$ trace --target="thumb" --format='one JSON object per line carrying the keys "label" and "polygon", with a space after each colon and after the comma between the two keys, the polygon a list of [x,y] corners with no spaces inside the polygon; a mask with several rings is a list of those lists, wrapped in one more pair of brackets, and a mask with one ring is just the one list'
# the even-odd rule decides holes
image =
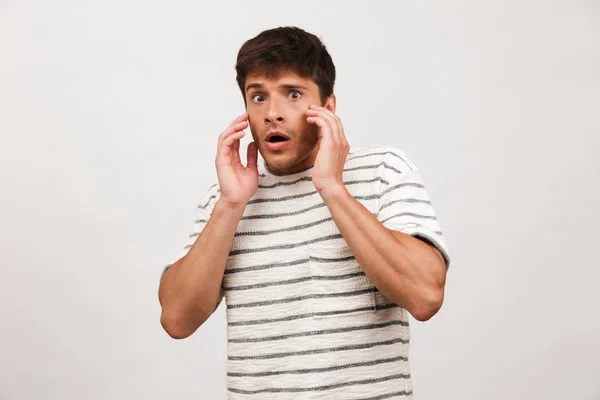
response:
{"label": "thumb", "polygon": [[257,163],[258,153],[257,149],[256,144],[255,142],[251,142],[248,144],[247,153],[247,168],[249,168],[254,171],[257,171]]}

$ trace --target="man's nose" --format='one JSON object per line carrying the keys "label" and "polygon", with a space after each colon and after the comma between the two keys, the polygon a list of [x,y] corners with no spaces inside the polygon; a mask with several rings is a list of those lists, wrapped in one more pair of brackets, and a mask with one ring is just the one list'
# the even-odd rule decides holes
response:
{"label": "man's nose", "polygon": [[269,103],[269,105],[267,113],[265,120],[265,122],[269,123],[278,122],[282,122],[284,121],[283,114],[281,111],[281,107],[279,106],[277,101],[271,100]]}

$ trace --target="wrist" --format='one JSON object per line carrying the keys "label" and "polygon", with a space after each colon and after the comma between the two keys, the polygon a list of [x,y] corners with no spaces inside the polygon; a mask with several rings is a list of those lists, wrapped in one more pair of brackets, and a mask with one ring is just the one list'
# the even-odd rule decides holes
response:
{"label": "wrist", "polygon": [[246,207],[247,202],[239,203],[232,203],[227,201],[223,199],[219,199],[215,204],[214,208],[224,212],[230,213],[234,215],[239,214],[237,215],[242,215]]}
{"label": "wrist", "polygon": [[339,183],[341,184],[330,185],[318,190],[319,194],[326,203],[329,201],[341,199],[349,195],[347,188],[345,187],[343,183]]}

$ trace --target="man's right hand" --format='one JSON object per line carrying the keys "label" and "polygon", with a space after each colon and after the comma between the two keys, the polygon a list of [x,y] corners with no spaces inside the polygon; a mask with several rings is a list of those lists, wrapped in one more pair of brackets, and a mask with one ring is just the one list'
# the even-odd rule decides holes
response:
{"label": "man's right hand", "polygon": [[254,142],[249,143],[247,150],[247,167],[242,166],[239,152],[240,140],[246,133],[242,130],[248,127],[248,114],[244,113],[233,121],[225,131],[219,136],[217,154],[215,162],[221,194],[219,199],[226,204],[233,207],[245,206],[249,200],[256,192],[258,188],[257,152],[257,148]]}

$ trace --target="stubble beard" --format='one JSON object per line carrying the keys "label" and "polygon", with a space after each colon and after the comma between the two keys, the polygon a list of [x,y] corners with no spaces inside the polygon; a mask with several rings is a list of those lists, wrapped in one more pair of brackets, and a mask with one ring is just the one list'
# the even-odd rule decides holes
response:
{"label": "stubble beard", "polygon": [[[294,154],[289,157],[285,157],[285,153],[290,152],[291,149],[287,149],[283,151],[284,158],[279,155],[272,155],[269,150],[264,149],[264,142],[261,141],[260,152],[262,157],[266,162],[269,169],[276,171],[288,170],[305,162],[307,159],[316,154],[317,150],[316,132],[317,128],[314,127],[315,132],[303,132],[303,134],[299,135],[294,131],[290,131],[281,129],[284,133],[288,134],[291,139],[297,147]],[[261,139],[265,137],[266,133],[265,131],[261,137]],[[306,168],[310,168],[311,166],[306,166]],[[253,138],[256,142],[256,137]],[[264,157],[266,153],[268,156]]]}

